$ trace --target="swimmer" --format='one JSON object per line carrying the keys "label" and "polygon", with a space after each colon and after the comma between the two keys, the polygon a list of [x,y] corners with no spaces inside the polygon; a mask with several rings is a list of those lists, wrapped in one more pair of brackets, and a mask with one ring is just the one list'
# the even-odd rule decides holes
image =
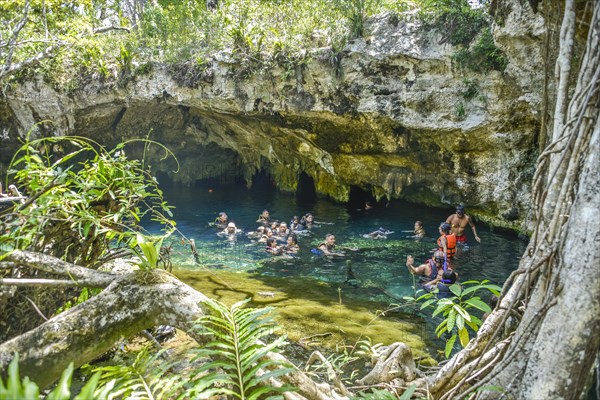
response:
{"label": "swimmer", "polygon": [[436,251],[433,256],[418,267],[414,267],[414,257],[411,255],[407,256],[406,266],[411,274],[420,276],[420,283],[429,286],[435,285],[442,279],[444,256],[443,252],[439,251]]}
{"label": "swimmer", "polygon": [[365,235],[362,236],[366,238],[379,239],[387,239],[387,235],[394,233],[395,232],[382,228],[384,227],[380,227],[379,229],[375,231]]}
{"label": "swimmer", "polygon": [[423,238],[426,236],[426,232],[421,221],[416,221],[414,225],[414,238],[419,239]]}
{"label": "swimmer", "polygon": [[290,231],[301,231],[306,229],[306,227],[300,223],[300,219],[298,216],[294,216],[290,222]]}
{"label": "swimmer", "polygon": [[256,222],[259,223],[264,224],[262,225],[268,226],[271,222],[270,214],[268,210],[264,209],[260,215],[259,216]]}
{"label": "swimmer", "polygon": [[277,242],[275,238],[272,237],[266,240],[266,246],[265,250],[269,253],[274,255],[281,254],[283,250],[278,244],[277,246]]}
{"label": "swimmer", "polygon": [[285,222],[281,222],[277,228],[275,234],[278,236],[283,237],[287,236],[290,232],[288,228],[287,229],[287,225]]}
{"label": "swimmer", "polygon": [[264,228],[264,232],[262,236],[259,238],[258,243],[266,243],[268,239],[272,237],[273,235],[273,234],[272,230],[268,227],[262,227]]}
{"label": "swimmer", "polygon": [[287,254],[297,254],[300,249],[300,245],[299,247],[296,235],[292,234],[287,237],[287,241],[286,244],[283,249]]}
{"label": "swimmer", "polygon": [[214,226],[216,226],[219,228],[223,229],[227,227],[228,221],[228,215],[224,212],[219,212],[218,216],[215,218],[214,222]]}
{"label": "swimmer", "polygon": [[265,231],[266,228],[264,226],[261,226],[257,227],[256,231],[251,232],[247,234],[247,237],[251,239],[261,238],[264,235]]}
{"label": "swimmer", "polygon": [[218,233],[217,234],[217,235],[222,236],[227,236],[231,238],[238,234],[242,232],[241,230],[237,228],[234,222],[229,222],[226,228],[222,231]]}
{"label": "swimmer", "polygon": [[335,249],[336,245],[336,240],[334,235],[332,234],[327,234],[325,238],[325,241],[317,246],[317,249],[322,252],[322,254],[328,255],[343,256],[346,254],[339,252],[338,253]]}
{"label": "swimmer", "polygon": [[314,218],[312,214],[311,213],[307,213],[301,218],[300,223],[302,225],[307,229],[309,229],[312,227],[314,220]]}

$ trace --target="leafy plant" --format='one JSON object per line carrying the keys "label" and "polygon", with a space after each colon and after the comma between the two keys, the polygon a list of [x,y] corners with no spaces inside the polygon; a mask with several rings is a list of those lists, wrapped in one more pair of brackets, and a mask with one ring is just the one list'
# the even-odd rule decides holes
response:
{"label": "leafy plant", "polygon": [[100,385],[111,385],[110,398],[133,398],[141,400],[152,399],[164,399],[176,397],[185,382],[180,375],[171,373],[172,364],[164,361],[160,358],[166,350],[162,350],[153,354],[150,351],[149,347],[145,347],[138,353],[134,362],[130,365],[116,365],[94,368],[93,371],[96,375],[100,375],[99,381]]}
{"label": "leafy plant", "polygon": [[441,315],[443,319],[436,329],[437,336],[440,337],[444,334],[449,335],[446,342],[445,351],[445,357],[449,357],[455,343],[458,338],[462,348],[466,346],[470,339],[468,328],[473,332],[476,333],[483,322],[471,312],[477,310],[484,312],[491,312],[491,307],[479,298],[478,292],[486,290],[496,295],[500,294],[501,287],[489,283],[488,279],[480,282],[476,281],[467,281],[462,284],[453,284],[448,287],[454,296],[440,299],[436,297],[437,289],[419,297],[419,301],[424,300],[421,309],[433,306],[435,307],[431,317]]}
{"label": "leafy plant", "polygon": [[[68,367],[64,370],[56,386],[45,398],[49,400],[86,400],[92,398],[96,400],[106,400],[112,388],[113,383],[109,382],[105,385],[99,385],[100,373],[94,374],[87,383],[83,386],[78,394],[72,398],[71,393],[71,382],[74,369],[73,363],[70,363]],[[11,361],[7,370],[8,374],[6,384],[0,376],[0,400],[29,399],[34,399],[39,398],[39,386],[34,382],[30,381],[28,377],[20,378],[18,363],[20,354],[16,353]]]}
{"label": "leafy plant", "polygon": [[285,375],[293,370],[277,362],[263,359],[269,351],[277,352],[285,342],[285,337],[279,337],[269,344],[262,343],[261,339],[272,333],[277,327],[270,316],[271,308],[255,309],[242,307],[249,299],[228,307],[217,301],[209,300],[206,304],[213,312],[196,321],[195,329],[198,333],[212,337],[212,341],[196,351],[195,360],[212,359],[196,369],[193,374],[192,387],[187,390],[186,395],[192,398],[207,397],[219,394],[231,396],[233,398],[253,400],[270,393],[278,393],[293,390],[290,386],[276,387],[268,386],[268,378]]}
{"label": "leafy plant", "polygon": [[11,213],[3,215],[0,223],[7,234],[0,238],[3,249],[12,248],[44,252],[84,266],[91,266],[99,260],[116,244],[135,247],[137,238],[136,226],[146,214],[172,228],[174,224],[164,214],[171,215],[170,207],[164,202],[156,181],[144,168],[140,161],[127,159],[124,154],[125,142],[110,152],[89,139],[73,136],[44,138],[26,142],[14,155],[9,173],[14,176],[15,184],[34,201],[15,206]]}
{"label": "leafy plant", "polygon": [[167,236],[162,236],[153,242],[154,241],[149,240],[142,234],[138,233],[136,236],[136,243],[141,251],[138,251],[134,245],[134,250],[140,261],[138,265],[142,270],[149,269],[153,269],[157,268],[161,257],[161,249],[163,241]]}

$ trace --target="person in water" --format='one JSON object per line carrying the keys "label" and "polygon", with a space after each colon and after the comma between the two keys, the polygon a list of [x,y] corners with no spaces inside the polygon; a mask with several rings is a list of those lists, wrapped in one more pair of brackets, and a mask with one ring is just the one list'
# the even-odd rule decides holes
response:
{"label": "person in water", "polygon": [[432,289],[437,288],[438,291],[436,297],[439,298],[449,298],[455,296],[450,289],[451,285],[456,283],[457,277],[456,272],[450,269],[448,269],[442,272],[441,281],[437,282],[435,287],[432,287]]}
{"label": "person in water", "polygon": [[281,222],[278,226],[274,232],[275,235],[283,238],[283,237],[287,236],[290,232],[287,226],[287,223],[283,222]]}
{"label": "person in water", "polygon": [[414,237],[417,239],[421,239],[425,237],[426,236],[426,232],[423,226],[423,225],[422,221],[416,221],[414,225]]}
{"label": "person in water", "polygon": [[480,244],[481,240],[477,233],[475,226],[470,217],[465,213],[464,205],[460,204],[456,206],[456,212],[447,218],[446,223],[451,224],[451,231],[456,237],[457,243],[462,244],[466,244],[466,235],[465,230],[468,224],[470,226],[474,235],[476,241]]}
{"label": "person in water", "polygon": [[438,281],[442,279],[444,256],[443,252],[437,250],[432,257],[417,267],[414,266],[414,257],[411,255],[407,256],[406,265],[412,275],[420,275],[420,283],[427,285],[435,285]]}
{"label": "person in water", "polygon": [[221,236],[225,236],[232,237],[239,233],[241,233],[241,230],[237,228],[234,222],[229,222],[226,228],[222,231],[218,233]]}
{"label": "person in water", "polygon": [[266,243],[268,239],[272,237],[273,235],[273,234],[272,230],[268,227],[263,227],[264,229],[263,233],[260,237],[257,242],[260,243]]}
{"label": "person in water", "polygon": [[325,238],[325,241],[318,245],[317,248],[319,250],[323,253],[321,254],[330,255],[344,255],[344,254],[336,251],[335,246],[336,248],[336,243],[335,236],[332,234],[327,234]]}
{"label": "person in water", "polygon": [[292,220],[290,222],[290,231],[294,232],[295,231],[301,231],[306,229],[306,227],[300,223],[300,218],[297,216],[293,216]]}
{"label": "person in water", "polygon": [[223,229],[227,227],[229,221],[228,220],[228,215],[224,212],[219,212],[219,213],[214,222],[214,225],[218,227],[219,228]]}
{"label": "person in water", "polygon": [[395,232],[391,231],[390,231],[381,227],[379,229],[370,233],[366,235],[363,235],[363,237],[377,239],[387,239],[387,235],[388,235]]}
{"label": "person in water", "polygon": [[301,218],[300,223],[302,225],[307,229],[309,229],[312,227],[314,220],[314,218],[312,214],[311,213],[307,213]]}
{"label": "person in water", "polygon": [[264,235],[266,227],[265,229],[265,227],[261,225],[254,231],[247,234],[247,237],[251,239],[258,239],[262,237]]}
{"label": "person in water", "polygon": [[259,223],[260,223],[266,226],[270,225],[271,221],[270,214],[271,213],[267,210],[265,208],[259,216],[256,222]]}
{"label": "person in water", "polygon": [[292,234],[291,234],[287,237],[287,241],[286,244],[283,249],[285,253],[290,254],[297,254],[300,249],[300,247],[298,243],[296,235]]}
{"label": "person in water", "polygon": [[451,233],[451,228],[450,224],[444,222],[440,224],[439,230],[440,236],[437,241],[438,246],[438,250],[443,252],[443,254],[446,254],[446,260],[450,260],[455,256],[456,250],[457,239],[455,235]]}
{"label": "person in water", "polygon": [[266,242],[266,246],[265,250],[269,253],[275,255],[281,254],[283,249],[278,245],[276,239],[273,237],[269,237]]}

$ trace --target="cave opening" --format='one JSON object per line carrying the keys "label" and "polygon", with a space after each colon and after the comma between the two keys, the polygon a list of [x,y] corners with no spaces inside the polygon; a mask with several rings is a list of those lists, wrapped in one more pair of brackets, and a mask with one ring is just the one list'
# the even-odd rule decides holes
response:
{"label": "cave opening", "polygon": [[298,182],[296,193],[296,199],[299,204],[305,205],[314,203],[317,199],[317,195],[315,185],[313,178],[304,172],[301,172],[299,177]]}
{"label": "cave opening", "polygon": [[256,193],[262,193],[266,195],[273,196],[277,189],[276,183],[272,176],[271,176],[266,170],[262,169],[252,176],[251,190]]}
{"label": "cave opening", "polygon": [[349,195],[349,199],[346,204],[346,208],[351,212],[357,210],[364,210],[369,207],[376,207],[377,203],[376,200],[372,194],[359,187],[355,186],[351,186]]}

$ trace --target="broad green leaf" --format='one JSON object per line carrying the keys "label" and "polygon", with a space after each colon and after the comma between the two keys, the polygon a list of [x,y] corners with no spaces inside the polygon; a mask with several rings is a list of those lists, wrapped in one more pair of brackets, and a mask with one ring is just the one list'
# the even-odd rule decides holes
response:
{"label": "broad green leaf", "polygon": [[454,344],[458,335],[455,334],[451,336],[446,343],[445,350],[445,357],[448,359],[452,351]]}
{"label": "broad green leaf", "polygon": [[459,330],[458,333],[462,347],[466,347],[469,342],[469,336],[468,331],[464,326],[463,329]]}
{"label": "broad green leaf", "polygon": [[450,310],[450,311],[447,318],[448,323],[447,324],[447,332],[451,332],[455,325],[456,317],[456,313],[454,310]]}
{"label": "broad green leaf", "polygon": [[475,297],[465,301],[465,303],[485,312],[491,312],[491,310],[490,306],[476,297]]}
{"label": "broad green leaf", "polygon": [[471,317],[469,313],[460,306],[458,305],[454,305],[453,308],[455,310],[463,316],[466,321],[470,321],[471,319]]}
{"label": "broad green leaf", "polygon": [[462,292],[462,288],[461,285],[457,284],[453,284],[449,286],[450,291],[457,297],[460,297]]}
{"label": "broad green leaf", "polygon": [[464,318],[461,314],[457,314],[456,321],[456,326],[458,330],[460,330],[464,328],[465,321]]}

